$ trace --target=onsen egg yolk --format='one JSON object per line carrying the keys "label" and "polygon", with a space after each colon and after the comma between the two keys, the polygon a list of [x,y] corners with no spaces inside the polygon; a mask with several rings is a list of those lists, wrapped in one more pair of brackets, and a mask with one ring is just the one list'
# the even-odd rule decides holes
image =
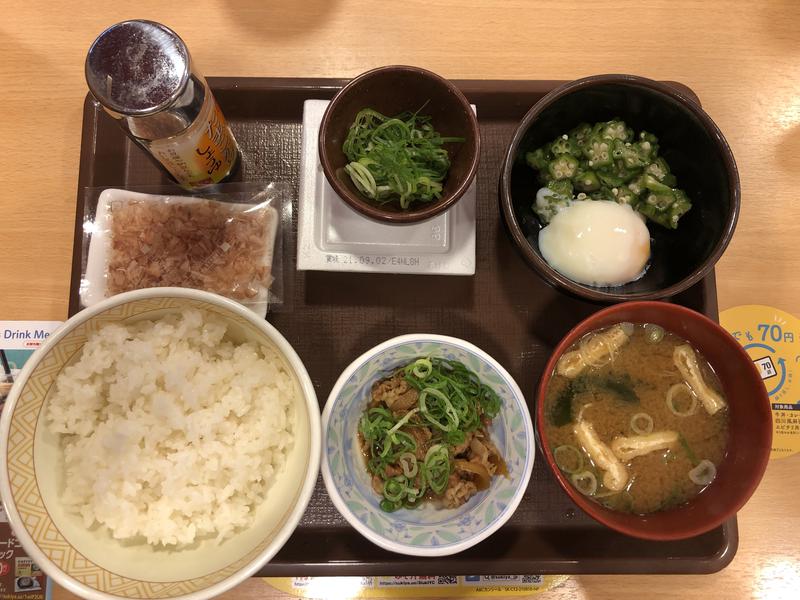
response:
{"label": "onsen egg yolk", "polygon": [[629,205],[608,201],[579,201],[559,211],[539,234],[539,247],[544,258],[552,267],[573,281],[594,286],[617,286],[637,279],[644,274],[650,255],[650,234],[644,222]]}

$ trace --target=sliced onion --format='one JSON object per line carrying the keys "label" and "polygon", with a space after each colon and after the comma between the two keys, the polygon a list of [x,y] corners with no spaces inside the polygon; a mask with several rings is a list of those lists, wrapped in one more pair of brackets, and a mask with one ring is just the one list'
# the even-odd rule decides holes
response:
{"label": "sliced onion", "polygon": [[656,344],[662,341],[665,335],[665,330],[658,325],[649,323],[644,325],[644,330],[647,337],[647,342],[652,344]]}
{"label": "sliced onion", "polygon": [[595,475],[590,471],[585,470],[571,475],[570,479],[575,488],[584,495],[591,496],[597,491],[597,480]]}
{"label": "sliced onion", "polygon": [[[630,427],[633,432],[642,435],[651,434],[654,428],[654,422],[651,416],[646,413],[637,413],[630,419]],[[636,422],[643,419],[646,424],[644,428],[640,428]]]}
{"label": "sliced onion", "polygon": [[415,477],[418,472],[418,463],[415,455],[409,452],[401,454],[398,461],[406,477],[411,478]]}
{"label": "sliced onion", "polygon": [[716,478],[716,466],[710,461],[703,458],[698,465],[689,472],[689,477],[692,482],[699,486],[707,486]]}
{"label": "sliced onion", "polygon": [[475,483],[478,490],[484,490],[489,488],[491,484],[491,476],[488,471],[483,465],[464,460],[455,460],[454,463],[455,469],[470,474],[474,476],[473,482]]}
{"label": "sliced onion", "polygon": [[[675,415],[681,417],[686,417],[694,415],[697,412],[698,404],[696,396],[690,387],[684,382],[671,386],[667,392],[666,397],[666,403],[670,411]],[[674,398],[681,390],[690,396],[691,404],[686,411],[681,411],[677,410],[674,404]]]}
{"label": "sliced onion", "polygon": [[624,333],[629,337],[633,336],[634,328],[634,324],[629,322],[624,322],[619,324],[620,327],[623,332]]}
{"label": "sliced onion", "polygon": [[509,475],[508,467],[499,450],[489,439],[486,439],[482,442],[489,451],[488,462],[495,467],[495,474],[507,476]]}
{"label": "sliced onion", "polygon": [[[556,465],[563,471],[569,474],[573,474],[583,469],[584,461],[582,453],[574,446],[567,444],[556,447],[554,450],[553,454]],[[566,453],[570,452],[574,453],[577,457],[577,466],[572,469],[565,467],[563,461]],[[563,460],[558,459],[560,454]]]}

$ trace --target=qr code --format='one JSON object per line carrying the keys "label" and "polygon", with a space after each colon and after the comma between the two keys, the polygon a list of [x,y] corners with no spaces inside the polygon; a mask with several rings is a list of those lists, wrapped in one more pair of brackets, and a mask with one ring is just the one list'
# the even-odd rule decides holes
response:
{"label": "qr code", "polygon": [[527,584],[534,584],[538,585],[543,583],[543,579],[542,575],[522,575],[522,583]]}
{"label": "qr code", "polygon": [[453,576],[437,576],[437,585],[457,585],[457,577]]}

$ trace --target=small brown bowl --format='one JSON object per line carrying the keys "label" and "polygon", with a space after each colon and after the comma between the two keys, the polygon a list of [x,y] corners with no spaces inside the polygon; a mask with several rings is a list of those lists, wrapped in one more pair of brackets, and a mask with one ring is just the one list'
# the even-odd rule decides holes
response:
{"label": "small brown bowl", "polygon": [[[772,444],[772,423],[771,408],[765,386],[751,359],[736,340],[714,321],[688,308],[664,302],[628,302],[605,308],[582,321],[565,336],[553,352],[542,375],[537,392],[536,431],[542,454],[561,487],[578,506],[597,521],[626,535],[653,540],[674,540],[693,537],[714,529],[733,516],[746,503],[757,487],[767,466]],[[572,344],[591,331],[622,322],[656,324],[686,340],[703,354],[719,377],[728,404],[729,418],[729,438],[725,457],[718,467],[716,479],[701,493],[685,504],[666,510],[640,515],[614,511],[598,504],[577,491],[557,466],[544,428],[546,392],[558,359]]]}
{"label": "small brown bowl", "polygon": [[[462,92],[449,81],[425,69],[409,66],[385,66],[366,72],[353,79],[338,92],[325,111],[319,132],[319,153],[324,174],[335,191],[349,206],[366,216],[380,221],[399,224],[423,221],[447,210],[463,196],[475,177],[479,160],[480,136],[476,116]],[[434,128],[443,136],[462,137],[465,142],[445,144],[451,163],[441,198],[432,202],[413,202],[410,209],[402,210],[398,203],[374,204],[361,195],[344,169],[348,161],[341,148],[357,113],[364,108],[372,108],[385,115],[392,116],[404,112],[422,109],[422,113],[431,117]]]}
{"label": "small brown bowl", "polygon": [[[709,273],[723,253],[733,235],[740,208],[740,184],[734,156],[723,135],[708,114],[686,93],[670,85],[631,75],[596,75],[567,83],[549,93],[529,110],[514,133],[501,171],[500,190],[501,211],[511,238],[524,259],[549,284],[576,296],[598,302],[617,302],[631,300],[653,300],[676,295],[699,281]],[[542,226],[532,207],[539,184],[534,170],[525,163],[524,154],[552,140],[583,122],[592,123],[620,117],[637,132],[645,130],[658,136],[662,155],[677,178],[678,187],[686,191],[694,206],[682,217],[676,231],[648,223],[651,239],[651,262],[645,275],[636,281],[613,287],[596,287],[575,282],[551,267],[543,257],[539,248],[538,235]]]}

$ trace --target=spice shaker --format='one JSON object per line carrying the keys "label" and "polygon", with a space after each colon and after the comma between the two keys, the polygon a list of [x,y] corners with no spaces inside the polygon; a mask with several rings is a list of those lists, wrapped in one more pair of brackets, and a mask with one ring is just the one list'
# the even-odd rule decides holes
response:
{"label": "spice shaker", "polygon": [[143,20],[131,20],[116,24],[102,32],[89,49],[85,65],[86,80],[92,95],[134,141],[149,152],[180,185],[187,189],[193,189],[221,182],[233,174],[239,160],[239,150],[231,131],[206,81],[195,68],[185,43],[174,31],[159,23]]}

